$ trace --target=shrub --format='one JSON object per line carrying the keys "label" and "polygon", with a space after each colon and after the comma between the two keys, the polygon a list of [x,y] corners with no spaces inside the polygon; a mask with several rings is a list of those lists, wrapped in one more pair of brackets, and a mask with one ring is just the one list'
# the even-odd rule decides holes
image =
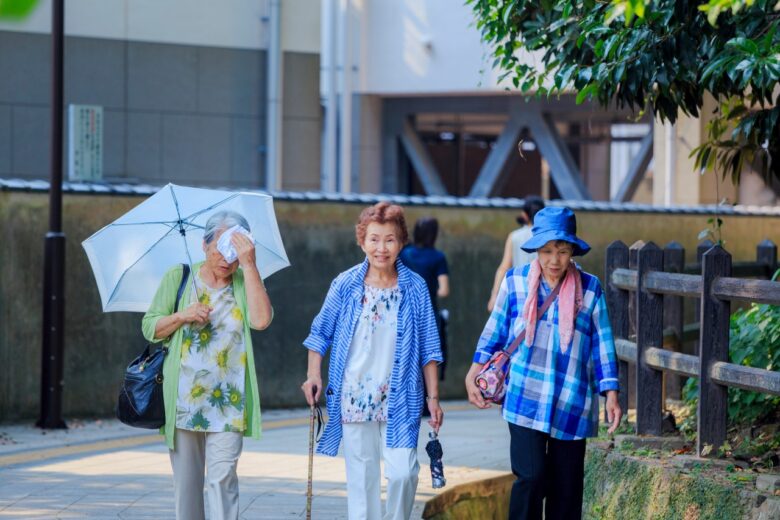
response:
{"label": "shrub", "polygon": [[[776,371],[780,371],[780,307],[763,304],[753,304],[749,308],[740,310],[733,314],[730,321],[730,336],[729,355],[731,363]],[[730,426],[750,425],[772,418],[780,409],[780,396],[754,392],[737,388],[728,388],[728,415]],[[683,396],[686,402],[695,409],[697,404],[699,380],[691,377],[687,382],[683,391]]]}

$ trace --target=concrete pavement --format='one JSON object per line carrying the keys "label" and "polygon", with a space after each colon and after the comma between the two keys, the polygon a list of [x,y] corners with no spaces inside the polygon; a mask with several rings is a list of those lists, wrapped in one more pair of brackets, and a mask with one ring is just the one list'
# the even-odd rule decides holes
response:
{"label": "concrete pavement", "polygon": [[[168,454],[160,436],[110,421],[71,422],[70,430],[42,432],[29,426],[0,426],[0,518],[23,518],[158,519],[174,517],[173,492]],[[288,519],[305,517],[308,449],[308,410],[264,411],[264,435],[260,441],[245,439],[243,454],[239,463],[241,517],[247,519]],[[447,486],[441,490],[432,490],[427,454],[423,451],[429,428],[423,425],[419,446],[421,471],[413,518],[420,518],[425,502],[439,492],[465,482],[497,476],[509,472],[508,430],[497,409],[479,411],[462,402],[443,403],[446,418],[440,436],[443,447]],[[343,458],[315,456],[313,519],[346,519],[345,472]]]}

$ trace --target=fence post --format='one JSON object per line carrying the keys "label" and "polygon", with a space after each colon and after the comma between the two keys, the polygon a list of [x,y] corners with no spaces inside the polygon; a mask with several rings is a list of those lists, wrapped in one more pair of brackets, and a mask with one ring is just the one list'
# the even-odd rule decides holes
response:
{"label": "fence post", "polygon": [[777,246],[772,241],[765,239],[757,245],[756,257],[757,263],[766,265],[767,269],[767,278],[771,279],[777,268]]}
{"label": "fence post", "polygon": [[[699,266],[699,275],[702,271],[702,262],[703,256],[710,248],[714,246],[714,243],[708,239],[707,239],[698,244],[696,252],[696,261]],[[700,351],[701,335],[700,333],[699,339],[697,339],[694,345],[694,355],[698,356]],[[701,315],[701,301],[697,299],[695,306],[695,314],[698,319]],[[701,321],[699,324],[701,329]]]}
{"label": "fence post", "polygon": [[726,440],[728,394],[727,387],[713,382],[710,376],[710,370],[713,363],[719,361],[728,361],[729,347],[730,301],[717,299],[711,294],[714,281],[718,278],[730,276],[732,263],[731,255],[719,246],[715,246],[702,256],[702,285],[700,325],[700,338],[701,346],[699,354],[700,386],[698,408],[698,423],[697,452],[700,456],[706,444],[717,450]]}
{"label": "fence post", "polygon": [[[665,330],[670,329],[676,334],[677,339],[664,345],[664,347],[676,352],[682,352],[682,340],[684,328],[684,321],[683,296],[663,295],[663,324]],[[679,273],[683,272],[685,261],[685,250],[680,243],[674,241],[667,244],[663,249],[664,263],[663,268],[664,272]],[[664,372],[665,384],[665,390],[668,397],[675,399],[681,399],[682,378],[674,374]]]}
{"label": "fence post", "polygon": [[660,435],[662,431],[662,404],[663,381],[662,372],[654,369],[645,363],[644,351],[649,347],[661,347],[663,342],[663,296],[644,290],[645,275],[650,271],[663,271],[663,251],[652,242],[648,242],[638,252],[638,280],[636,314],[637,344],[636,409],[636,428],[638,434]]}
{"label": "fence post", "polygon": [[[606,300],[614,338],[628,339],[629,326],[628,292],[614,286],[612,282],[612,274],[616,268],[627,268],[629,260],[629,248],[621,241],[614,241],[606,248],[606,263],[605,276]],[[620,390],[618,394],[618,400],[622,411],[627,417],[628,403],[628,391],[629,387],[628,378],[628,362],[618,359],[618,373]]]}
{"label": "fence post", "polygon": [[[628,334],[627,338],[636,341],[636,314],[637,292],[635,289],[628,292],[629,326]],[[628,382],[628,406],[631,408],[636,408],[636,359],[629,363]],[[638,263],[638,252],[640,248],[644,246],[645,242],[640,240],[633,243],[629,248],[629,269],[636,270]]]}

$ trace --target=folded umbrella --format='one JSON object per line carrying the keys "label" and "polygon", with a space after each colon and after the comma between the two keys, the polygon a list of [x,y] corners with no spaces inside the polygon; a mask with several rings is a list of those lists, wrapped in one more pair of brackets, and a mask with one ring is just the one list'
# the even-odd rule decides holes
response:
{"label": "folded umbrella", "polygon": [[191,265],[204,258],[202,243],[205,223],[213,213],[225,210],[235,211],[247,219],[256,249],[257,267],[262,277],[266,278],[275,272],[290,265],[282,242],[273,208],[273,198],[264,194],[195,188],[168,184],[155,194],[116,220],[95,233],[82,243],[95,276],[104,312],[121,311],[146,312],[164,274],[171,266],[182,263]]}

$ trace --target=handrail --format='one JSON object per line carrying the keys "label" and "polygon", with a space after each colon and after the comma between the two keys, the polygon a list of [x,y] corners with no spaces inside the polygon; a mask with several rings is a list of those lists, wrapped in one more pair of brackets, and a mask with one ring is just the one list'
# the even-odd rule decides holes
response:
{"label": "handrail", "polygon": [[[717,277],[713,284],[712,295],[721,300],[754,302],[775,305],[780,305],[780,282],[765,280],[746,279],[735,277]],[[654,271],[646,274],[644,281],[644,289],[656,294],[680,296],[695,298],[700,296],[702,288],[702,276],[698,275]],[[612,271],[611,282],[615,287],[625,290],[636,290],[639,280],[638,273],[635,269],[619,268]]]}
{"label": "handrail", "polygon": [[744,301],[774,305],[780,305],[780,282],[765,280],[758,280],[742,279],[731,277],[721,277],[714,280],[712,291],[712,295],[722,300],[739,301]]}
{"label": "handrail", "polygon": [[[628,391],[636,390],[636,429],[639,434],[662,434],[661,414],[665,373],[699,378],[697,453],[702,454],[705,445],[720,446],[726,439],[728,399],[723,387],[733,387],[780,396],[780,372],[728,363],[731,300],[780,305],[780,282],[758,279],[745,279],[738,276],[766,276],[773,273],[777,265],[777,247],[767,240],[757,245],[757,261],[732,263],[731,255],[720,247],[702,243],[698,249],[700,274],[685,273],[683,246],[673,242],[662,250],[651,242],[637,242],[630,248],[618,241],[607,247],[605,291],[614,333],[621,388],[627,388],[629,364],[636,367],[636,385]],[[684,325],[683,298],[696,298],[696,316],[702,323]],[[676,352],[687,340],[697,339],[697,355]],[[628,408],[628,397],[625,391],[618,395],[620,406]]]}

